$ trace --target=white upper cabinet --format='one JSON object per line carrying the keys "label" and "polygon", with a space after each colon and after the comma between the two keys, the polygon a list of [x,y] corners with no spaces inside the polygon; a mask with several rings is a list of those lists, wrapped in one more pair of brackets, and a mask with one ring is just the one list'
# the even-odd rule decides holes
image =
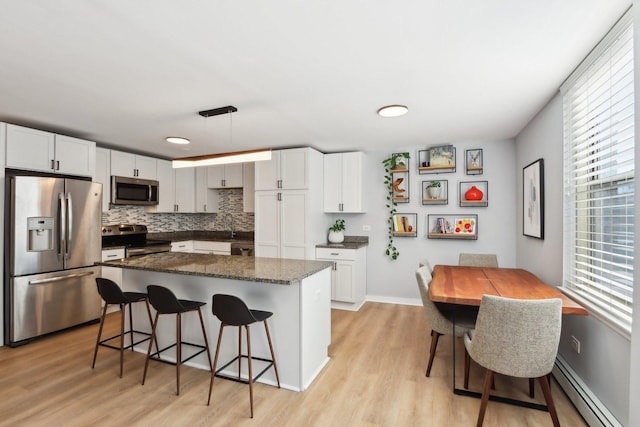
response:
{"label": "white upper cabinet", "polygon": [[145,156],[137,155],[130,153],[113,150],[111,152],[111,175],[136,178],[156,180],[158,175],[157,176],[156,165],[157,159]]}
{"label": "white upper cabinet", "polygon": [[6,167],[72,175],[93,177],[95,173],[95,154],[96,146],[94,142],[51,133],[19,126],[7,124],[6,131]]}
{"label": "white upper cabinet", "polygon": [[174,170],[175,176],[175,194],[176,212],[185,213],[192,213],[196,211],[195,202],[195,168],[179,168]]}
{"label": "white upper cabinet", "polygon": [[248,162],[243,164],[243,212],[251,213],[255,212],[255,164],[252,162]]}
{"label": "white upper cabinet", "polygon": [[96,160],[95,175],[92,181],[100,183],[103,185],[102,210],[104,212],[108,211],[110,207],[110,150],[108,149],[97,147],[96,150]]}
{"label": "white upper cabinet", "polygon": [[263,161],[255,162],[255,190],[300,189],[307,189],[309,180],[308,160],[310,148],[298,148],[294,149],[276,150],[272,151],[272,159],[268,161]]}
{"label": "white upper cabinet", "polygon": [[364,161],[365,157],[362,152],[351,152],[345,153],[326,154],[324,157],[324,212],[329,213],[361,213],[365,212],[363,201],[363,185]]}
{"label": "white upper cabinet", "polygon": [[197,167],[195,170],[195,212],[200,213],[215,213],[219,211],[218,195],[218,191],[208,187],[208,167]]}
{"label": "white upper cabinet", "polygon": [[242,162],[237,164],[219,165],[207,167],[207,179],[209,188],[241,188],[243,185],[243,166]]}
{"label": "white upper cabinet", "polygon": [[175,183],[175,176],[171,161],[158,159],[156,163],[158,182],[158,192],[159,197],[158,204],[148,210],[160,213],[175,212],[175,203],[176,205],[175,196],[176,192]]}

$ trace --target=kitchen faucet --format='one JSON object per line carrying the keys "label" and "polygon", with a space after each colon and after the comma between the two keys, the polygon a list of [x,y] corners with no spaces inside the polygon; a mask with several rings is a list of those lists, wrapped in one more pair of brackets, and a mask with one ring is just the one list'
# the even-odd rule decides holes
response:
{"label": "kitchen faucet", "polygon": [[223,215],[223,226],[225,230],[227,230],[231,231],[231,237],[233,240],[236,236],[236,232],[234,229],[233,213],[232,215],[229,211]]}

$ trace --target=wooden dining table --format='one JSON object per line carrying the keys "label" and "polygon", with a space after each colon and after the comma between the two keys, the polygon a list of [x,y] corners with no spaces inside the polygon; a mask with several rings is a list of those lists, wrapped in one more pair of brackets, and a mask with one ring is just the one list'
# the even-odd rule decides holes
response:
{"label": "wooden dining table", "polygon": [[[429,296],[433,302],[451,304],[452,308],[464,306],[480,306],[483,295],[494,295],[511,298],[522,299],[537,299],[560,298],[562,302],[562,315],[588,315],[587,310],[579,304],[566,296],[555,287],[548,285],[533,274],[523,269],[508,268],[476,267],[445,265],[435,265],[432,274],[432,280],[429,287]],[[490,400],[547,411],[547,406],[531,402],[490,395]],[[454,394],[481,398],[481,393],[456,387],[455,368],[455,339],[452,339],[453,365],[453,390]],[[455,308],[453,319],[455,325]]]}
{"label": "wooden dining table", "polygon": [[507,268],[474,267],[445,265],[436,265],[433,270],[429,293],[431,300],[435,302],[471,306],[479,306],[483,295],[494,295],[511,298],[522,299],[537,299],[560,298],[562,302],[562,314],[567,315],[587,315],[588,313],[585,308],[565,295],[556,288],[547,284],[531,273],[523,269]]}

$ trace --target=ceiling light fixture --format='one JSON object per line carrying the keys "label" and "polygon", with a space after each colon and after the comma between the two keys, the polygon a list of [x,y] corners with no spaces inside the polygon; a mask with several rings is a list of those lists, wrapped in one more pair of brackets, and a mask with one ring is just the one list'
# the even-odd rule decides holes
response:
{"label": "ceiling light fixture", "polygon": [[[172,162],[172,168],[196,167],[235,163],[262,161],[271,159],[271,149],[258,149],[254,150],[250,150],[195,156],[174,159]],[[201,117],[210,117],[234,112],[238,111],[236,107],[232,106],[223,107],[197,112]],[[230,126],[229,130],[230,134],[229,141],[232,142],[232,114],[229,114],[229,120]]]}
{"label": "ceiling light fixture", "polygon": [[408,112],[408,106],[403,105],[394,104],[396,105],[390,105],[382,107],[376,112],[383,117],[396,117],[404,115]]}
{"label": "ceiling light fixture", "polygon": [[182,137],[168,137],[167,136],[166,141],[173,144],[181,144],[179,145],[189,144],[190,142],[190,140]]}

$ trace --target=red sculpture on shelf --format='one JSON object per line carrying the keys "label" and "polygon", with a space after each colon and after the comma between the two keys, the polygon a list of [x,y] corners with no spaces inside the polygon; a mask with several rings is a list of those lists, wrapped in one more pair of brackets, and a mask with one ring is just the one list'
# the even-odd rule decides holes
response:
{"label": "red sculpture on shelf", "polygon": [[482,200],[484,195],[483,192],[474,185],[470,189],[466,191],[465,195],[465,199],[468,200],[473,201],[477,201]]}

